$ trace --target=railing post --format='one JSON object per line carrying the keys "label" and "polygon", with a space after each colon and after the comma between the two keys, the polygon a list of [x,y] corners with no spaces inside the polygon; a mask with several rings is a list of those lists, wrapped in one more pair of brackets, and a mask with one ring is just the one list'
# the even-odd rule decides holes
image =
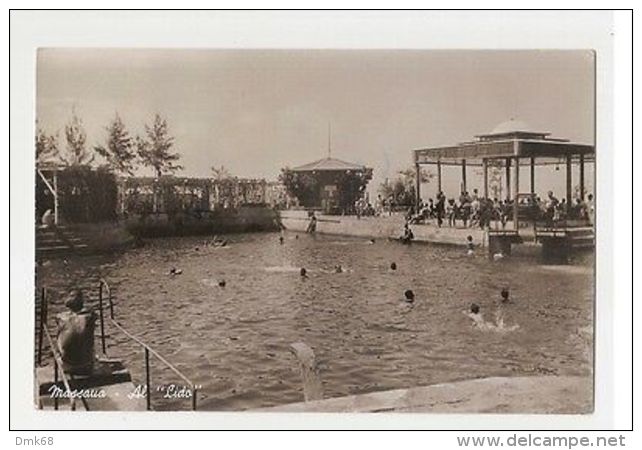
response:
{"label": "railing post", "polygon": [[151,394],[150,369],[149,350],[146,346],[144,349],[145,355],[145,363],[146,385],[146,408],[148,411],[151,410]]}
{"label": "railing post", "polygon": [[38,340],[38,365],[41,365],[42,357],[43,337],[46,318],[46,292],[44,286],[41,290],[40,320]]}
{"label": "railing post", "polygon": [[[57,388],[58,382],[58,364],[54,354],[54,386],[56,386]],[[58,397],[56,394],[54,397],[54,410],[58,410]]]}
{"label": "railing post", "polygon": [[99,283],[99,309],[100,319],[101,335],[102,351],[105,356],[106,354],[106,347],[105,336],[104,325],[103,302],[103,283],[101,280]]}
{"label": "railing post", "polygon": [[111,290],[109,287],[108,291],[108,295],[110,311],[110,318],[113,320],[115,320],[114,316],[113,303]]}
{"label": "railing post", "polygon": [[195,411],[196,411],[197,407],[197,399],[198,389],[197,389],[194,387],[192,387],[192,410]]}

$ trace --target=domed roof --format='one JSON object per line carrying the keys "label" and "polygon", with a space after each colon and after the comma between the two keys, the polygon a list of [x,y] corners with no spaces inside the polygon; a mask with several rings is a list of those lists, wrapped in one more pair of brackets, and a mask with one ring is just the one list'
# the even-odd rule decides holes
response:
{"label": "domed roof", "polygon": [[519,132],[538,133],[538,131],[534,130],[531,126],[526,123],[522,121],[512,118],[509,120],[503,122],[496,126],[490,134],[506,134],[515,132]]}

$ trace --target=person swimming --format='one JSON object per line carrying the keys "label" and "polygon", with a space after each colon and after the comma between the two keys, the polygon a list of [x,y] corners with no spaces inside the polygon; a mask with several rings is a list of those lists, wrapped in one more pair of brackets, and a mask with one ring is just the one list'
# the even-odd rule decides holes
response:
{"label": "person swimming", "polygon": [[300,270],[300,276],[305,279],[307,279],[308,278],[307,271],[303,266]]}
{"label": "person swimming", "polygon": [[280,245],[283,245],[284,241],[284,237],[283,236],[279,236],[279,241]]}
{"label": "person swimming", "polygon": [[344,271],[341,265],[340,264],[335,266],[334,271],[336,273],[343,273]]}
{"label": "person swimming", "polygon": [[397,270],[397,266],[395,262],[392,262],[390,265],[390,270],[394,271]]}
{"label": "person swimming", "polygon": [[468,235],[466,239],[467,239],[467,245],[466,243],[467,249],[467,255],[471,256],[474,255],[474,248],[473,237],[470,235]]}
{"label": "person swimming", "polygon": [[409,289],[404,292],[404,301],[408,303],[413,303],[415,300],[415,295],[413,291]]}
{"label": "person swimming", "polygon": [[223,278],[223,280],[219,280],[218,285],[220,287],[224,287],[226,286],[226,282]]}
{"label": "person swimming", "polygon": [[210,245],[217,247],[225,247],[227,244],[228,243],[226,239],[220,238],[218,236],[214,236],[214,237],[209,244]]}
{"label": "person swimming", "polygon": [[472,303],[468,312],[464,312],[473,322],[473,326],[481,330],[489,330],[495,327],[492,323],[485,321],[481,312],[481,309],[479,305],[475,303]]}
{"label": "person swimming", "polygon": [[504,304],[510,302],[509,293],[509,292],[508,288],[503,288],[501,291],[501,302]]}
{"label": "person swimming", "polygon": [[178,269],[174,267],[172,267],[169,271],[168,275],[178,275],[182,274],[182,269]]}

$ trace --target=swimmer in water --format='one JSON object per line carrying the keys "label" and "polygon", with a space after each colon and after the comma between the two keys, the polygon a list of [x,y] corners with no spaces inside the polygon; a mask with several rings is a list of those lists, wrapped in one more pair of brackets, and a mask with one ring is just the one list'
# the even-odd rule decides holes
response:
{"label": "swimmer in water", "polygon": [[472,303],[469,311],[464,313],[473,321],[473,326],[481,330],[489,330],[495,327],[494,325],[485,321],[481,313],[479,304]]}
{"label": "swimmer in water", "polygon": [[220,287],[224,287],[226,286],[226,282],[225,280],[221,280],[218,282],[218,286]]}
{"label": "swimmer in water", "polygon": [[334,272],[337,273],[343,273],[344,270],[343,269],[341,265],[336,265],[334,269]]}
{"label": "swimmer in water", "polygon": [[509,294],[509,290],[507,288],[503,288],[501,291],[501,303],[505,304],[510,302]]}
{"label": "swimmer in water", "polygon": [[305,279],[307,279],[308,278],[307,271],[306,269],[302,267],[300,270],[300,276]]}
{"label": "swimmer in water", "polygon": [[169,272],[168,274],[171,275],[178,275],[182,274],[182,269],[177,269],[174,267],[172,267]]}
{"label": "swimmer in water", "polygon": [[279,240],[280,245],[283,245],[284,241],[284,237],[282,235],[281,237],[280,235]]}
{"label": "swimmer in water", "polygon": [[474,248],[473,237],[470,235],[468,235],[467,238],[467,255],[470,256],[474,255]]}
{"label": "swimmer in water", "polygon": [[406,290],[404,293],[404,301],[407,303],[413,303],[415,299],[415,295],[413,291],[411,290]]}
{"label": "swimmer in water", "polygon": [[397,266],[395,262],[392,262],[390,265],[390,270],[395,271],[397,268]]}

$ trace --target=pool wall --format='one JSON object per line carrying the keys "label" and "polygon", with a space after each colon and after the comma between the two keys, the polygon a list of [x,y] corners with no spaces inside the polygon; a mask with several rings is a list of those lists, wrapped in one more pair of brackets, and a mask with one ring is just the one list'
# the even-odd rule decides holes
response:
{"label": "pool wall", "polygon": [[[390,216],[372,217],[368,216],[359,218],[355,216],[334,216],[315,213],[317,220],[317,226],[316,231],[319,233],[369,238],[390,239],[398,238],[402,233],[405,220],[403,214],[394,214]],[[431,224],[416,224],[411,226],[416,241],[427,243],[465,246],[467,236],[472,236],[475,245],[485,247],[487,240],[486,232],[478,228],[452,228],[445,226],[441,228]],[[309,222],[308,212],[303,210],[288,210],[279,212],[282,224],[290,231],[305,232]]]}
{"label": "pool wall", "polygon": [[183,213],[172,215],[163,213],[132,217],[126,221],[127,230],[135,236],[144,238],[217,234],[264,231],[276,231],[280,229],[279,217],[276,211],[269,207],[257,206],[248,206],[232,210],[212,211],[191,214]]}

